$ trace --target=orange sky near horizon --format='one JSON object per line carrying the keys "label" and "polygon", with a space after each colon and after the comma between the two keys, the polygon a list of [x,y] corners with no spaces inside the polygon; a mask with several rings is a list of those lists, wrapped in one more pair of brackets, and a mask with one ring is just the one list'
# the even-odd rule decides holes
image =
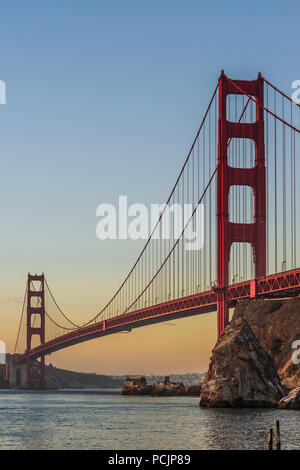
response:
{"label": "orange sky near horizon", "polygon": [[[216,313],[211,313],[138,328],[133,330],[129,333],[118,333],[76,345],[46,357],[46,364],[51,363],[57,367],[77,371],[94,372],[102,374],[124,375],[129,374],[160,374],[165,375],[177,373],[197,372],[201,373],[207,370],[212,349],[216,340]],[[6,344],[7,352],[13,351],[21,309],[21,299],[0,299],[0,308],[2,321],[1,338]],[[22,338],[23,344],[26,338]]]}
{"label": "orange sky near horizon", "polygon": [[[289,6],[290,16],[284,2],[273,2],[263,8],[259,2],[253,2],[260,12],[255,19],[256,34],[253,34],[253,17],[242,7],[230,9],[226,2],[218,2],[218,8],[211,2],[118,2],[118,9],[113,2],[36,2],[32,11],[25,2],[3,2],[0,33],[2,41],[0,80],[7,86],[7,98],[0,108],[1,129],[0,210],[1,214],[0,325],[0,341],[6,342],[7,352],[13,352],[17,333],[28,272],[45,275],[56,300],[68,317],[78,325],[88,322],[114,295],[130,271],[145,244],[145,240],[101,240],[95,235],[99,217],[97,210],[100,204],[112,204],[117,210],[119,197],[126,194],[129,204],[165,204],[179,175],[182,182],[173,193],[173,202],[193,199],[202,191],[201,203],[207,201],[209,229],[205,230],[204,250],[209,260],[209,272],[197,270],[202,289],[209,289],[216,282],[215,205],[214,189],[203,189],[209,180],[218,154],[217,101],[211,102],[210,113],[197,135],[222,69],[233,79],[254,80],[259,70],[289,96],[295,91],[292,85],[298,76],[297,48],[299,25],[297,4]],[[217,313],[211,313],[140,328],[79,344],[46,357],[46,362],[65,369],[111,374],[168,374],[206,371],[217,336]],[[268,120],[268,158],[268,272],[300,265],[300,250],[293,247],[300,234],[300,219],[292,202],[299,199],[300,185],[296,184],[300,176],[299,166],[292,162],[300,141],[287,138],[279,129],[273,142]],[[253,146],[232,145],[229,161],[234,166],[243,158],[252,160]],[[230,204],[230,221],[248,215],[248,204]],[[246,279],[252,259],[247,251],[246,262],[230,278],[230,283],[237,274]],[[21,331],[22,346],[17,351],[25,352],[26,333]],[[178,256],[178,270],[183,267],[183,256]],[[179,274],[177,295],[188,290],[181,290]],[[269,39],[261,41],[267,30]],[[278,193],[274,196],[275,181]]]}

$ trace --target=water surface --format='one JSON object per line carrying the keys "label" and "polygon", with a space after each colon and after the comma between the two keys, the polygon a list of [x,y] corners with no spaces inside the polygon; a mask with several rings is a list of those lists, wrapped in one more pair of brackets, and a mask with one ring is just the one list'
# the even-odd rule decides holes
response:
{"label": "water surface", "polygon": [[99,390],[87,391],[50,391],[38,392],[4,390],[0,392],[0,449],[171,449],[265,449],[267,441],[267,429],[273,425],[274,419],[280,419],[283,449],[300,449],[300,411],[268,409],[207,409],[199,408],[199,399],[195,397],[171,397],[123,396],[116,391]]}

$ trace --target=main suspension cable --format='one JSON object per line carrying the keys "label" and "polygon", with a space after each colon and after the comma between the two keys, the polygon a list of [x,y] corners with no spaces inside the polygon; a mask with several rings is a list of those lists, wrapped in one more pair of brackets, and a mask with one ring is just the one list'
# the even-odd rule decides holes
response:
{"label": "main suspension cable", "polygon": [[82,325],[82,327],[87,325],[91,323],[97,319],[109,306],[117,296],[133,272],[141,258],[150,242],[158,226],[161,221],[165,211],[168,206],[182,175],[192,153],[194,147],[196,143],[202,129],[215,97],[219,86],[219,84],[217,84],[212,96],[197,133],[195,137],[192,145],[176,181],[173,187],[169,197],[159,217],[157,222],[152,231],[149,237],[136,261],[121,285],[113,296],[107,304],[91,319],[87,322]]}
{"label": "main suspension cable", "polygon": [[283,119],[278,116],[268,109],[263,105],[260,103],[250,95],[249,95],[241,88],[237,85],[230,79],[225,75],[225,77],[228,81],[230,83],[238,90],[243,94],[248,97],[248,98],[262,109],[264,110],[273,116],[273,117],[289,127],[295,131],[299,133],[300,133],[300,130],[290,124]]}
{"label": "main suspension cable", "polygon": [[80,328],[80,325],[78,325],[71,321],[68,317],[62,310],[55,299],[49,286],[47,280],[45,276],[45,283],[50,295],[52,299],[59,311],[67,321],[73,325],[74,327],[79,328]]}
{"label": "main suspension cable", "polygon": [[25,291],[23,301],[22,309],[20,319],[17,336],[14,348],[13,354],[17,353],[16,352],[18,342],[21,328],[24,312],[25,305],[27,296],[27,286],[26,284]]}

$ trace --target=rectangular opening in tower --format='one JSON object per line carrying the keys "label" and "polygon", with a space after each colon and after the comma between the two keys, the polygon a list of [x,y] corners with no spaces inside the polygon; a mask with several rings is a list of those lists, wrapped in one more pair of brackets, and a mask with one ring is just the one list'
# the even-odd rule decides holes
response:
{"label": "rectangular opening in tower", "polygon": [[236,185],[231,185],[229,193],[229,221],[233,223],[246,224],[250,224],[254,222],[254,196],[252,188],[248,186]]}
{"label": "rectangular opening in tower", "polygon": [[229,274],[229,283],[233,284],[251,279],[254,277],[253,249],[250,243],[232,243],[230,251]]}
{"label": "rectangular opening in tower", "polygon": [[36,328],[41,328],[41,315],[39,314],[34,314],[32,315],[31,316],[31,327]]}
{"label": "rectangular opening in tower", "polygon": [[226,100],[226,117],[227,121],[235,123],[237,122],[246,123],[254,123],[256,120],[256,106],[254,102],[245,95],[239,94],[228,94]]}
{"label": "rectangular opening in tower", "polygon": [[253,139],[243,138],[232,138],[229,143],[228,148],[228,163],[230,167],[237,168],[253,168],[255,165],[255,145]]}

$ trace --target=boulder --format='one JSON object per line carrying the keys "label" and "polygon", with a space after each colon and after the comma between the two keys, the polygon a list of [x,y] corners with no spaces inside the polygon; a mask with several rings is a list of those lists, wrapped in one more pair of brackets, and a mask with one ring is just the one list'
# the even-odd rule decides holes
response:
{"label": "boulder", "polygon": [[125,395],[149,395],[151,392],[151,386],[147,384],[146,378],[142,376],[137,378],[133,378],[127,377],[123,384],[122,394]]}
{"label": "boulder", "polygon": [[246,320],[265,351],[274,359],[275,365],[282,384],[290,390],[294,389],[300,385],[300,365],[293,363],[292,356],[296,350],[294,344],[295,341],[300,340],[300,297],[295,297],[288,299],[265,299],[243,300],[239,301],[234,311],[233,320],[240,317]]}
{"label": "boulder", "polygon": [[296,409],[300,409],[300,387],[297,387],[297,388],[291,391],[287,396],[283,398],[279,401],[278,406],[281,409],[291,409],[295,410]]}
{"label": "boulder", "polygon": [[213,350],[210,365],[202,386],[200,397],[200,406],[213,407],[275,407],[284,394],[273,360],[263,349],[246,321],[242,318],[238,318],[229,324],[219,337]]}

